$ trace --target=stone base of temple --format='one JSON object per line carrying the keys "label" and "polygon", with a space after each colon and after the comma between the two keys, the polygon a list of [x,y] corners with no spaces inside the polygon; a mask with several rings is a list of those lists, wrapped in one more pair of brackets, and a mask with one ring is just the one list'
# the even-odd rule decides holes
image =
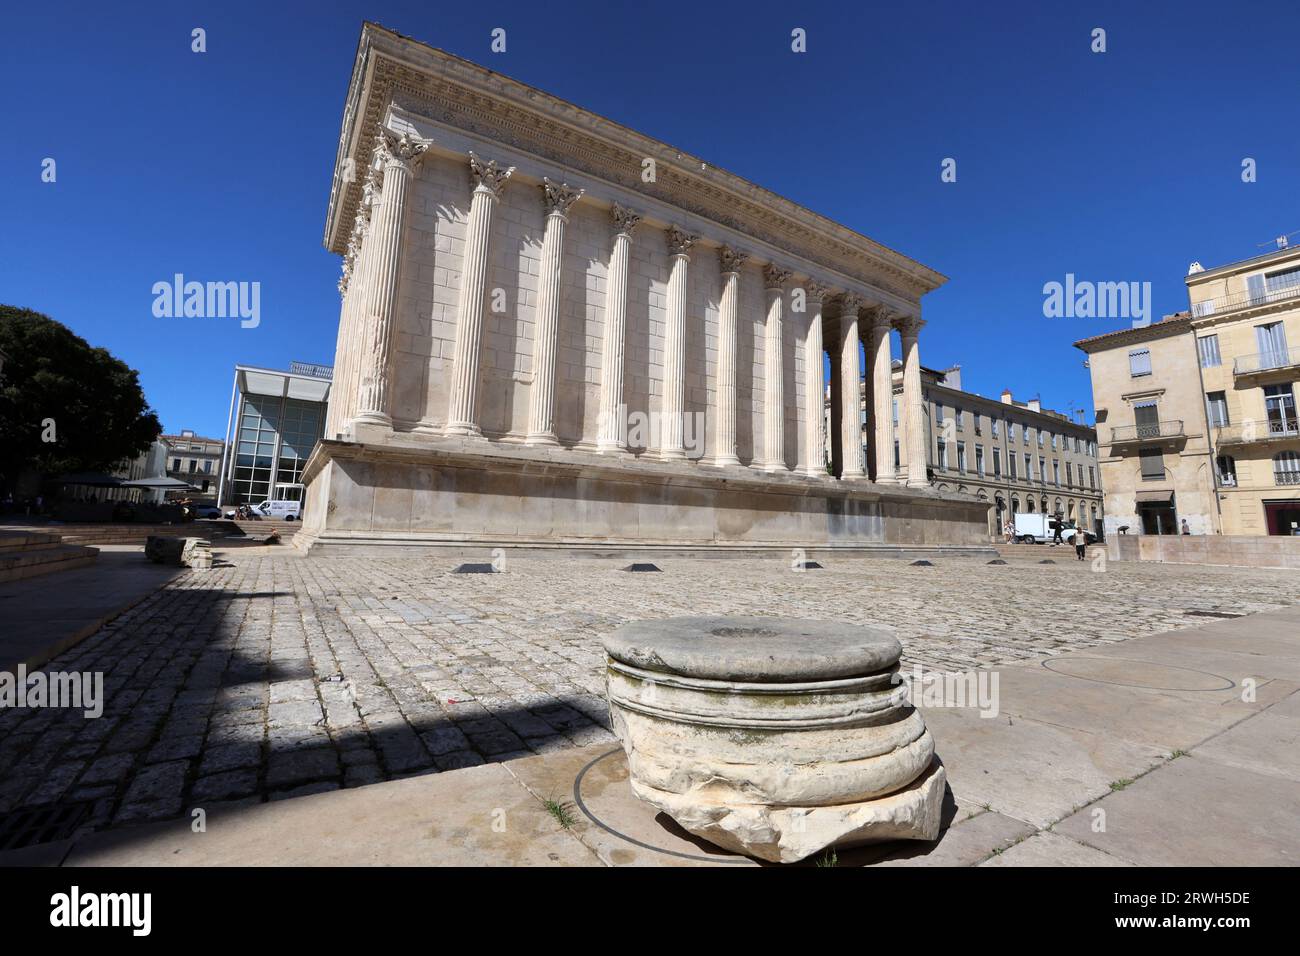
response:
{"label": "stone base of temple", "polygon": [[388,431],[379,442],[362,432],[356,441],[322,440],[306,465],[304,520],[294,545],[311,553],[340,550],[374,552],[435,547],[482,555],[482,549],[505,548],[515,553],[583,552],[594,556],[660,555],[751,556],[802,549],[806,556],[855,554],[904,558],[943,555],[995,556],[987,536],[987,503],[965,495],[785,473],[775,474],[689,462],[669,462],[603,455],[590,451]]}

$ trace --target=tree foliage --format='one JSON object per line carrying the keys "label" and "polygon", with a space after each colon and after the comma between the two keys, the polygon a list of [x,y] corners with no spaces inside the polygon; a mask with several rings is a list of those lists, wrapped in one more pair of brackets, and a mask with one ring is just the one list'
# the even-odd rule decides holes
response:
{"label": "tree foliage", "polygon": [[47,475],[80,471],[107,471],[145,451],[161,430],[158,418],[148,404],[140,386],[138,373],[103,348],[95,348],[57,321],[31,310],[0,304],[0,456],[0,485],[13,486],[18,474],[31,468]]}

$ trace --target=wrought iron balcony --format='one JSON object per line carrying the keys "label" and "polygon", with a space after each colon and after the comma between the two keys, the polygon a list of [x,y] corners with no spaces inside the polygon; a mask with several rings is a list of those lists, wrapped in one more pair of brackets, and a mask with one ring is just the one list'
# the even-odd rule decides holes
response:
{"label": "wrought iron balcony", "polygon": [[1300,420],[1293,416],[1267,420],[1249,420],[1220,427],[1217,431],[1217,445],[1240,445],[1261,444],[1274,441],[1300,438]]}
{"label": "wrought iron balcony", "polygon": [[1253,376],[1276,371],[1293,371],[1300,370],[1300,347],[1289,349],[1280,349],[1269,352],[1237,357],[1234,361],[1234,376]]}
{"label": "wrought iron balcony", "polygon": [[1194,317],[1202,317],[1269,305],[1296,299],[1300,300],[1300,283],[1291,283],[1253,294],[1249,290],[1193,304],[1192,311]]}
{"label": "wrought iron balcony", "polygon": [[1275,483],[1280,486],[1300,485],[1300,471],[1275,471]]}
{"label": "wrought iron balcony", "polygon": [[1114,445],[1163,440],[1176,439],[1184,437],[1184,424],[1182,420],[1161,420],[1163,421],[1112,427],[1111,432],[1110,445]]}

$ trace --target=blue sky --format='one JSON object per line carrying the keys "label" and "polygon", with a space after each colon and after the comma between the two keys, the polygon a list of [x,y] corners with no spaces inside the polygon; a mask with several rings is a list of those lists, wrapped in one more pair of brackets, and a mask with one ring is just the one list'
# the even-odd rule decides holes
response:
{"label": "blue sky", "polygon": [[[291,359],[331,363],[338,315],[338,259],[321,248],[321,238],[343,102],[362,18],[367,18],[500,71],[682,148],[831,217],[944,273],[950,283],[924,300],[923,362],[935,368],[961,363],[965,388],[992,396],[1005,387],[1057,409],[1092,405],[1087,373],[1071,341],[1125,324],[1117,320],[1043,318],[1043,284],[1065,278],[1152,283],[1155,317],[1187,307],[1183,277],[1192,259],[1211,266],[1259,254],[1272,237],[1300,229],[1299,8],[1289,3],[1022,3],[830,4],[432,3],[424,2],[11,4],[0,39],[4,229],[0,229],[0,301],[44,311],[136,367],[166,429],[223,434],[234,363],[285,367]],[[194,279],[261,282],[261,325],[245,329],[234,319],[154,318],[151,287],[178,272]],[[507,29],[507,52],[489,52],[494,27]],[[807,30],[808,53],[791,53],[790,33]],[[190,32],[207,30],[207,53],[190,52]],[[940,182],[941,161],[957,160],[957,182]],[[57,182],[41,183],[41,163],[56,159]],[[1107,52],[1089,49],[1095,27],[1106,29]],[[1257,182],[1242,183],[1241,162],[1256,160]]]}

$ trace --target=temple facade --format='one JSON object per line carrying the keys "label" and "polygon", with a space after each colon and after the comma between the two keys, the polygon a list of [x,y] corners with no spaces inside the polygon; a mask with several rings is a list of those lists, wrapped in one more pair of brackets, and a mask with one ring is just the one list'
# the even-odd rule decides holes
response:
{"label": "temple facade", "polygon": [[[324,436],[307,465],[303,547],[500,546],[605,550],[850,548],[899,554],[987,546],[987,502],[941,491],[928,482],[920,354],[921,298],[945,277],[897,252],[705,162],[482,67],[367,23],[363,30],[346,103],[324,242],[344,259],[335,372]],[[902,404],[894,424],[891,360],[895,335],[902,355]],[[863,386],[872,398],[872,442],[864,447],[858,397]],[[830,386],[833,427],[823,428],[823,393]]]}

